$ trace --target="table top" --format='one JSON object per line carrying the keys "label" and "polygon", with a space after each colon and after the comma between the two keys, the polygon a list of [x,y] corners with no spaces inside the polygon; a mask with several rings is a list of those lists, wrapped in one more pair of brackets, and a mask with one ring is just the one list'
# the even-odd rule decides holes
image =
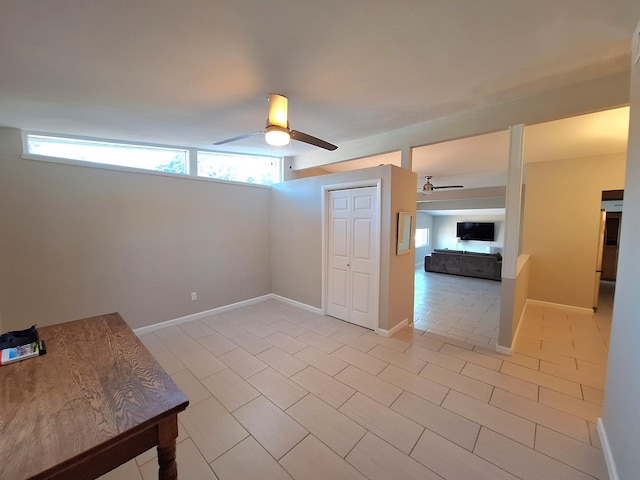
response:
{"label": "table top", "polygon": [[187,408],[188,400],[144,346],[118,313],[105,315],[39,328],[39,336],[46,344],[47,354],[0,367],[0,478],[16,479],[29,477],[64,464],[72,463],[76,459],[134,432]]}

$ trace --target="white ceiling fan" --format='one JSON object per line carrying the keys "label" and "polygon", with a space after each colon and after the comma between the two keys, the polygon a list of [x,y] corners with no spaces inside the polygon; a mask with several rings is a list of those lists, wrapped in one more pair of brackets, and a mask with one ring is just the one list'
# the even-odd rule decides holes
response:
{"label": "white ceiling fan", "polygon": [[277,94],[269,94],[268,100],[269,104],[269,108],[268,117],[265,129],[258,131],[245,134],[220,141],[214,143],[214,145],[220,145],[242,140],[248,138],[264,133],[266,143],[272,146],[284,146],[289,144],[291,139],[302,142],[332,151],[338,148],[337,146],[318,138],[302,132],[290,129],[288,119],[288,101],[287,97]]}
{"label": "white ceiling fan", "polygon": [[465,187],[462,185],[455,185],[439,186],[435,186],[429,181],[434,177],[432,176],[425,176],[426,182],[423,186],[422,189],[422,193],[428,194],[437,189],[463,188]]}

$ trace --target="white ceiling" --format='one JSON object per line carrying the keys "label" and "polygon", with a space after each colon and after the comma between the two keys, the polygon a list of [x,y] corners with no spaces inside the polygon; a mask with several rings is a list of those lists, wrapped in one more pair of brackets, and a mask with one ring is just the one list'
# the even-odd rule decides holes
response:
{"label": "white ceiling", "polygon": [[[210,148],[212,142],[264,128],[268,92],[288,95],[291,127],[338,144],[469,109],[628,70],[630,63],[630,38],[640,14],[640,2],[628,0],[538,0],[529,2],[508,0],[404,0],[400,3],[369,0],[184,0],[178,2],[171,0],[59,0],[48,2],[33,0],[3,0],[0,5],[0,125],[45,132]],[[416,155],[420,175],[434,175],[434,185],[451,182],[450,169],[434,161],[426,150]],[[469,166],[467,183],[487,168],[479,150],[463,144],[459,146]],[[260,138],[226,146],[227,151],[274,153]],[[292,156],[314,148],[295,142],[283,152]]]}
{"label": "white ceiling", "polygon": [[[480,188],[506,185],[509,141],[509,135],[507,131],[493,133],[455,140],[413,149],[413,169],[418,175],[418,190],[426,181],[424,175],[432,175],[431,183],[435,186],[463,185],[467,188]],[[535,162],[621,153],[626,152],[628,140],[629,106],[525,127],[523,158],[525,164]],[[343,171],[389,163],[400,166],[400,152],[393,153],[324,166],[327,171]]]}

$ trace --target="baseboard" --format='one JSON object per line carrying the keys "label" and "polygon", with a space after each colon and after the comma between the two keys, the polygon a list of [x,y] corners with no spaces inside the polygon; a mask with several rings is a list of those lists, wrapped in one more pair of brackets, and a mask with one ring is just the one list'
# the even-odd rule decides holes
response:
{"label": "baseboard", "polygon": [[321,308],[311,306],[282,296],[274,294],[270,294],[268,297],[288,304],[317,314],[322,314],[324,313]]}
{"label": "baseboard", "polygon": [[533,305],[544,306],[567,310],[574,311],[578,313],[584,313],[592,315],[594,313],[592,308],[587,308],[549,302],[538,300],[527,299],[526,303]]}
{"label": "baseboard", "polygon": [[602,446],[606,464],[610,480],[620,480],[614,460],[607,434],[601,417],[598,417],[597,422],[597,429],[600,441]]}
{"label": "baseboard", "polygon": [[495,349],[496,352],[503,355],[511,356],[512,354],[512,349],[509,347],[507,347],[496,344]]}
{"label": "baseboard", "polygon": [[408,318],[406,318],[400,322],[389,330],[382,329],[380,328],[376,329],[377,334],[385,337],[389,337],[393,335],[403,328],[407,327],[408,325]]}
{"label": "baseboard", "polygon": [[173,319],[132,330],[138,335],[142,335],[160,329],[181,324],[209,316],[215,314],[235,309],[240,307],[259,303],[266,300],[273,299],[289,304],[314,313],[322,314],[321,309],[314,307],[274,294],[269,294],[234,303]]}
{"label": "baseboard", "polygon": [[[521,326],[523,322],[523,318],[526,312],[528,304],[530,303],[530,299],[525,299],[525,303],[520,315],[515,332],[513,333],[511,342],[511,346],[515,345],[520,329]],[[511,351],[511,349],[509,346],[509,350]],[[501,347],[504,348],[508,348],[506,347]],[[498,351],[497,349],[496,347],[496,351]]]}

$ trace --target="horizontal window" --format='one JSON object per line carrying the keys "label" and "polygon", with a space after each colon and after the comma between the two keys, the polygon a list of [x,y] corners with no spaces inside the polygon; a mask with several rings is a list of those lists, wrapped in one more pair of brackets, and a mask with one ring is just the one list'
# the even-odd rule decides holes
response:
{"label": "horizontal window", "polygon": [[268,184],[268,185],[280,182],[281,173],[280,164],[280,158],[265,156],[255,156],[232,154],[213,152],[199,151],[197,154],[197,174],[199,176],[251,183]]}
{"label": "horizontal window", "polygon": [[[28,154],[114,166],[128,167],[183,175],[205,177],[240,182],[270,185],[281,181],[281,158],[266,156],[237,154],[203,151],[179,147],[173,148],[124,143],[105,140],[90,140],[42,134],[34,134],[26,133],[25,138],[25,146]],[[190,153],[196,157],[190,161],[188,157]]]}
{"label": "horizontal window", "polygon": [[32,154],[118,166],[122,166],[180,174],[188,174],[188,153],[186,149],[178,149],[137,145],[84,140],[69,138],[27,134],[27,147],[28,153]]}

